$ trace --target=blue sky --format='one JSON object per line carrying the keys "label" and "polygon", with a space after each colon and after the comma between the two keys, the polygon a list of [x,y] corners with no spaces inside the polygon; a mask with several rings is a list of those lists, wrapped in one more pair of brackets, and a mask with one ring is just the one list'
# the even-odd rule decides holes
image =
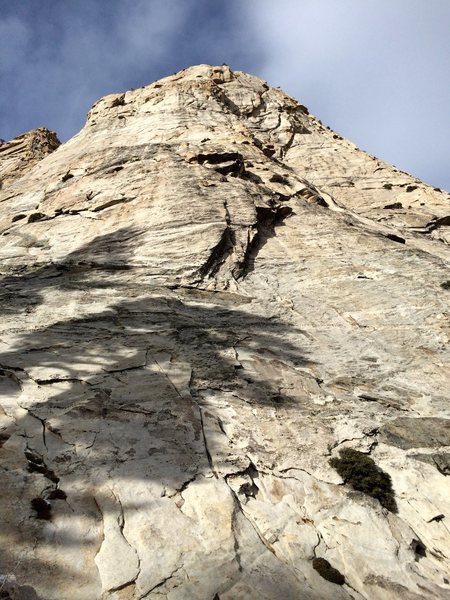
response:
{"label": "blue sky", "polygon": [[203,63],[222,64],[260,76],[275,86],[279,86],[308,106],[313,114],[369,152],[382,158],[436,186],[450,189],[450,0],[48,0],[0,0],[0,138],[8,139],[35,127],[45,126],[56,131],[61,140],[66,140],[83,126],[86,114],[93,102],[103,95],[141,86],[193,64]]}

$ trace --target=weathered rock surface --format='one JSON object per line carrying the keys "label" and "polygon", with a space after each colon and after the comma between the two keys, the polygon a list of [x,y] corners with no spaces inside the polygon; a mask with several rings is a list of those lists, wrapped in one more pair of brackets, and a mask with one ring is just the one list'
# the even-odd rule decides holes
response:
{"label": "weathered rock surface", "polygon": [[29,168],[36,163],[59,147],[60,143],[55,133],[45,128],[39,128],[26,133],[15,138],[7,143],[0,139],[0,189],[10,180],[20,176],[21,172]]}
{"label": "weathered rock surface", "polygon": [[[254,77],[222,67],[196,66],[143,88],[101,99],[91,110],[84,130],[46,157],[24,161],[13,149],[24,147],[20,138],[0,147],[1,205],[0,469],[2,474],[0,587],[3,597],[48,600],[154,600],[433,599],[450,598],[449,374],[450,292],[440,286],[449,276],[450,196],[368,155],[324,126],[293,99]],[[345,447],[367,453],[391,479],[398,512],[390,512],[374,498],[350,488],[328,462]]]}

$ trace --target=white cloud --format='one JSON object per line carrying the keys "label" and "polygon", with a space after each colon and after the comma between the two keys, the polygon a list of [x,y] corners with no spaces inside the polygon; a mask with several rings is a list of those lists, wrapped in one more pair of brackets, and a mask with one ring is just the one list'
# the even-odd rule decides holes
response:
{"label": "white cloud", "polygon": [[[54,128],[64,138],[82,125],[84,115],[94,101],[103,95],[125,89],[137,78],[140,85],[151,83],[152,77],[151,72],[176,42],[176,36],[189,17],[190,5],[170,0],[136,0],[116,3],[112,12],[106,15],[104,2],[82,3],[71,8],[60,8],[54,12],[54,21],[36,31],[32,22],[24,17],[0,18],[0,32],[13,32],[5,38],[2,61],[8,68],[2,85],[15,100],[0,119],[1,131],[10,130],[15,117],[26,124],[26,129],[42,126]],[[39,122],[37,115],[47,113],[46,122]]]}
{"label": "white cloud", "polygon": [[281,87],[304,103],[323,121],[365,149],[434,184],[449,188],[450,88],[450,0],[240,0],[228,0],[222,3],[204,0],[78,0],[74,2],[44,2],[40,5],[4,2],[7,9],[0,13],[0,137],[9,137],[38,126],[54,128],[64,140],[82,126],[85,114],[93,102],[103,95],[146,84],[157,78],[196,62],[230,63],[233,67],[249,71]]}
{"label": "white cloud", "polygon": [[365,149],[433,183],[438,178],[440,184],[449,187],[450,91],[450,3],[445,0],[279,0],[275,3],[268,0],[250,0],[241,6],[254,34],[258,36],[262,57],[258,72],[273,85],[279,85],[309,107],[318,117]]}

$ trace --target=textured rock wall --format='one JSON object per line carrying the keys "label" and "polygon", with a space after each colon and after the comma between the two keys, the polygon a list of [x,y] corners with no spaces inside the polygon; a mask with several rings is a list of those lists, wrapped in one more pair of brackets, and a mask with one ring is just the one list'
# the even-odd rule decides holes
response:
{"label": "textured rock wall", "polygon": [[20,176],[22,172],[28,169],[47,155],[54,151],[60,144],[56,134],[45,128],[39,128],[31,131],[19,136],[7,143],[0,139],[0,189],[9,181]]}
{"label": "textured rock wall", "polygon": [[[291,97],[244,73],[202,64],[137,90],[104,98],[93,107],[82,131],[42,160],[12,168],[10,153],[0,150],[0,172],[10,172],[1,189],[0,467],[2,471],[0,589],[12,598],[220,600],[449,598],[449,349],[449,292],[441,286],[449,278],[450,196],[362,152],[323,125]],[[359,451],[391,478],[394,502],[387,510],[373,480],[364,482],[375,498],[349,485],[329,463],[347,448]]]}

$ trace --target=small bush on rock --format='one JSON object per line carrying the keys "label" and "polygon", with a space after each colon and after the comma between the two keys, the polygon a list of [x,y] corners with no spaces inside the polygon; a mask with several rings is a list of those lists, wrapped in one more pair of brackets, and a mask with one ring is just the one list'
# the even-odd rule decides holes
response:
{"label": "small bush on rock", "polygon": [[330,460],[330,465],[335,468],[346,484],[350,484],[355,490],[363,492],[379,501],[381,505],[393,513],[397,512],[397,507],[394,496],[394,492],[390,476],[379,468],[371,458],[365,454],[352,449],[347,448],[340,451],[340,458],[335,457]]}
{"label": "small bush on rock", "polygon": [[441,282],[441,286],[443,289],[450,290],[450,280],[448,280],[442,283]]}

